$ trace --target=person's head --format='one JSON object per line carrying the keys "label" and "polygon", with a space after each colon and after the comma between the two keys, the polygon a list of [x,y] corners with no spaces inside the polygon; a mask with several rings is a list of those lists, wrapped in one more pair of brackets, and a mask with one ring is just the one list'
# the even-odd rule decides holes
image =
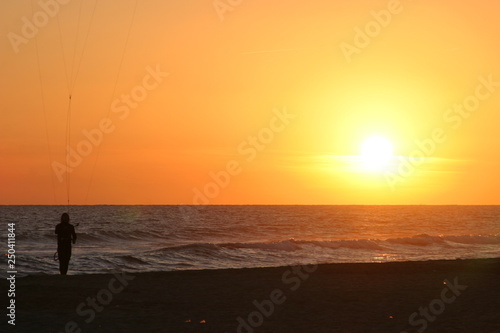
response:
{"label": "person's head", "polygon": [[69,223],[70,219],[68,214],[67,213],[63,213],[61,216],[61,223]]}

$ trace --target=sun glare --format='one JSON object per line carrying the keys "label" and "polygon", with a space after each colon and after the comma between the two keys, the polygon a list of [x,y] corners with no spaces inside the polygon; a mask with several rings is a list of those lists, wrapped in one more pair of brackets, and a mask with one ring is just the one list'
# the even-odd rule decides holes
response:
{"label": "sun glare", "polygon": [[389,165],[389,163],[393,156],[393,147],[391,142],[387,139],[383,137],[379,136],[373,136],[366,139],[363,143],[361,147],[361,152],[360,154],[364,165],[366,169],[373,170],[379,170]]}

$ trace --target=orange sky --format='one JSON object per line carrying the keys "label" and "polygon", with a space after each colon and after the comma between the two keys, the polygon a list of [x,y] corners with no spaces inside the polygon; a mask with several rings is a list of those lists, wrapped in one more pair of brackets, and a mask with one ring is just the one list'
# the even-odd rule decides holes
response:
{"label": "orange sky", "polygon": [[[182,204],[199,203],[222,204],[500,204],[499,150],[500,102],[500,53],[498,15],[500,5],[490,1],[373,1],[289,1],[265,0],[220,1],[154,0],[141,1],[129,0],[38,0],[0,1],[1,42],[0,47],[0,157],[0,204],[66,204],[65,136],[68,95],[72,93],[70,147],[81,154],[71,162],[70,202],[74,204]],[[388,167],[374,172],[363,169],[358,155],[363,140],[375,134],[391,140],[395,155]],[[28,25],[37,22],[36,34]]]}

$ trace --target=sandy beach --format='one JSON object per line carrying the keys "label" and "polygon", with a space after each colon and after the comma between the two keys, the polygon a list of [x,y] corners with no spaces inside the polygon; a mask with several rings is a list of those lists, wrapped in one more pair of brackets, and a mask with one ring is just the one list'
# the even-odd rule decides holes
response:
{"label": "sandy beach", "polygon": [[[358,264],[330,264],[326,265],[249,269],[161,272],[156,273],[49,276],[32,276],[16,279],[16,326],[8,325],[5,315],[1,324],[3,332],[234,332],[420,332],[478,332],[487,333],[500,332],[500,259]],[[8,289],[6,281],[2,281],[2,290]]]}

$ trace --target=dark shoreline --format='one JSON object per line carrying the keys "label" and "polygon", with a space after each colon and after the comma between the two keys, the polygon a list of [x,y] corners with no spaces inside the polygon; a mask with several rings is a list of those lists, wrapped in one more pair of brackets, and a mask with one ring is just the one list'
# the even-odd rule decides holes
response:
{"label": "dark shoreline", "polygon": [[[141,273],[80,275],[40,275],[18,278],[16,282],[16,327],[8,325],[5,315],[0,325],[1,331],[24,332],[91,332],[239,332],[264,332],[415,332],[427,325],[425,332],[500,332],[500,258],[492,259],[448,260],[413,262],[327,264],[315,266],[283,267]],[[427,312],[428,318],[418,313],[420,308],[434,306],[434,312]],[[7,281],[3,280],[1,289],[7,291]],[[413,313],[417,313],[411,326],[409,319]]]}

